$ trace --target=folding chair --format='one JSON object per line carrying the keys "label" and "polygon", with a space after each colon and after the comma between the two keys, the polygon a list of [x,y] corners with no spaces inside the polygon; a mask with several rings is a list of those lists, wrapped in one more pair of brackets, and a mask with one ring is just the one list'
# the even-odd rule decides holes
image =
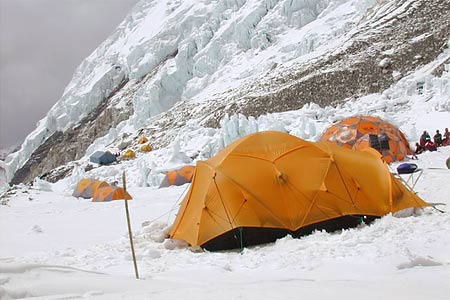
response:
{"label": "folding chair", "polygon": [[[402,182],[406,186],[412,191],[414,192],[414,188],[419,180],[423,172],[423,169],[418,168],[416,164],[404,163],[406,164],[401,164],[397,169],[398,172],[392,172],[394,176]],[[407,176],[406,181],[403,176]]]}
{"label": "folding chair", "polygon": [[399,176],[404,183],[412,190],[413,190],[420,178],[424,170],[419,168],[415,170],[414,171],[413,173],[405,174],[403,175],[409,175],[405,181],[401,175],[403,174],[399,174]]}

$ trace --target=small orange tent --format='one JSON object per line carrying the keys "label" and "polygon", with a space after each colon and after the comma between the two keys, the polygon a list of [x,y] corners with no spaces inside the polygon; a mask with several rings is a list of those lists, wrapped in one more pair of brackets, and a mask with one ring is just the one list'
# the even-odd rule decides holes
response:
{"label": "small orange tent", "polygon": [[145,152],[149,152],[153,150],[152,146],[149,144],[144,144],[146,145],[141,146],[140,151]]}
{"label": "small orange tent", "polygon": [[92,198],[95,192],[98,188],[109,186],[109,184],[108,183],[104,181],[96,180],[89,178],[84,178],[86,179],[81,179],[78,183],[72,195],[76,197],[80,197],[88,199],[88,198]]}
{"label": "small orange tent", "polygon": [[195,171],[195,166],[191,166],[187,165],[189,166],[183,166],[182,168],[175,170],[168,171],[165,176],[159,187],[159,188],[166,187],[173,185],[179,186],[191,182]]}
{"label": "small orange tent", "polygon": [[342,120],[328,128],[323,134],[321,140],[334,142],[339,145],[350,149],[359,150],[365,149],[371,147],[379,151],[382,155],[384,160],[388,163],[395,161],[401,161],[408,155],[413,154],[408,141],[403,133],[395,126],[377,117],[371,116],[357,116]]}
{"label": "small orange tent", "polygon": [[132,159],[136,158],[136,154],[135,153],[132,149],[128,149],[123,155],[123,158],[126,159]]}
{"label": "small orange tent", "polygon": [[141,136],[138,140],[138,144],[144,144],[148,142],[148,140],[145,136]]}
{"label": "small orange tent", "polygon": [[131,200],[132,198],[130,194],[122,188],[121,187],[113,186],[106,186],[108,187],[103,187],[96,190],[93,197],[93,202],[103,202],[117,200]]}
{"label": "small orange tent", "polygon": [[353,151],[328,142],[312,143],[282,132],[268,131],[255,133],[242,138],[229,145],[208,161],[198,161],[192,184],[188,193],[184,198],[170,233],[170,237],[187,241],[191,246],[200,246],[210,250],[228,249],[270,242],[287,234],[297,237],[311,232],[316,229],[333,230],[357,226],[362,221],[369,221],[375,218],[410,207],[421,207],[429,205],[409,190],[391,174],[377,151],[370,148],[365,151]]}

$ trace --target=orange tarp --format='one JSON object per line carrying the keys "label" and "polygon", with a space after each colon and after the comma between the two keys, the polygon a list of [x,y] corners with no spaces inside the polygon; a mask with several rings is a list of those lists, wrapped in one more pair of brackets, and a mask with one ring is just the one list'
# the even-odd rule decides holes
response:
{"label": "orange tarp", "polygon": [[321,224],[347,216],[369,216],[378,217],[410,207],[421,207],[429,205],[398,181],[389,171],[378,152],[370,148],[365,151],[353,151],[328,142],[312,143],[282,132],[268,131],[255,133],[242,138],[225,148],[208,161],[198,161],[192,184],[188,193],[184,198],[170,233],[170,237],[184,240],[193,246],[209,247],[214,250],[232,248],[226,241],[239,242],[247,245],[270,241],[264,234],[257,234],[263,229],[270,233],[297,234],[315,224]]}
{"label": "orange tarp", "polygon": [[370,147],[374,148],[380,152],[384,160],[388,163],[395,161],[401,161],[408,155],[413,154],[408,141],[403,133],[396,127],[388,122],[373,116],[358,116],[345,119],[329,127],[323,134],[321,140],[324,141],[330,141],[347,148],[357,150],[361,150]]}

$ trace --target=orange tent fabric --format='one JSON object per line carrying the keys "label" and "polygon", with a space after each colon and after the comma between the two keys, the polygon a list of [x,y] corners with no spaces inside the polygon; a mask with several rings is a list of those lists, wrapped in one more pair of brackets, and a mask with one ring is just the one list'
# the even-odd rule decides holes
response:
{"label": "orange tent fabric", "polygon": [[108,187],[103,187],[96,190],[93,197],[93,202],[103,202],[117,200],[131,200],[132,198],[130,194],[122,188],[121,187],[111,186],[106,186]]}
{"label": "orange tent fabric", "polygon": [[80,197],[88,199],[93,197],[94,193],[98,188],[103,187],[109,186],[108,182],[96,180],[90,178],[86,178],[79,181],[72,195],[76,197]]}
{"label": "orange tent fabric", "polygon": [[149,152],[153,150],[152,146],[150,144],[146,144],[144,145],[139,149],[143,152]]}
{"label": "orange tent fabric", "polygon": [[413,153],[405,136],[398,128],[388,122],[373,116],[358,116],[345,119],[333,125],[324,132],[321,139],[323,141],[330,141],[344,147],[356,150],[362,150],[371,147],[379,151],[382,155],[384,160],[388,163],[395,161],[401,161],[407,156]]}
{"label": "orange tent fabric", "polygon": [[145,136],[141,136],[138,140],[138,144],[144,144],[148,142],[148,140]]}
{"label": "orange tent fabric", "polygon": [[136,158],[136,154],[135,153],[132,149],[128,149],[123,155],[123,158],[126,159],[132,159]]}
{"label": "orange tent fabric", "polygon": [[165,176],[159,187],[161,188],[163,187],[167,187],[172,185],[176,185],[177,186],[182,185],[186,183],[190,183],[194,174],[195,170],[195,166],[191,166],[187,165],[189,166],[184,166],[181,168],[177,170],[168,171]]}
{"label": "orange tent fabric", "polygon": [[370,148],[365,151],[352,151],[328,142],[312,143],[282,132],[268,131],[255,133],[242,138],[225,148],[208,161],[198,161],[192,184],[188,193],[184,198],[170,233],[170,237],[187,241],[191,246],[201,246],[210,250],[228,249],[269,242],[288,234],[299,236],[309,233],[316,229],[332,230],[353,227],[365,221],[407,208],[429,205],[408,189],[392,175],[378,152]]}

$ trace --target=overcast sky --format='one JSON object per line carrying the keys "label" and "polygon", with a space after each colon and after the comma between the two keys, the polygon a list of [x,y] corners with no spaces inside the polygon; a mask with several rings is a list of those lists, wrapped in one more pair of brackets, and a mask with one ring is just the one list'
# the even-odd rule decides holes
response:
{"label": "overcast sky", "polygon": [[76,68],[120,23],[138,0],[0,0],[0,148],[18,144],[35,128],[38,121],[43,118],[54,103],[59,99],[70,80]]}

